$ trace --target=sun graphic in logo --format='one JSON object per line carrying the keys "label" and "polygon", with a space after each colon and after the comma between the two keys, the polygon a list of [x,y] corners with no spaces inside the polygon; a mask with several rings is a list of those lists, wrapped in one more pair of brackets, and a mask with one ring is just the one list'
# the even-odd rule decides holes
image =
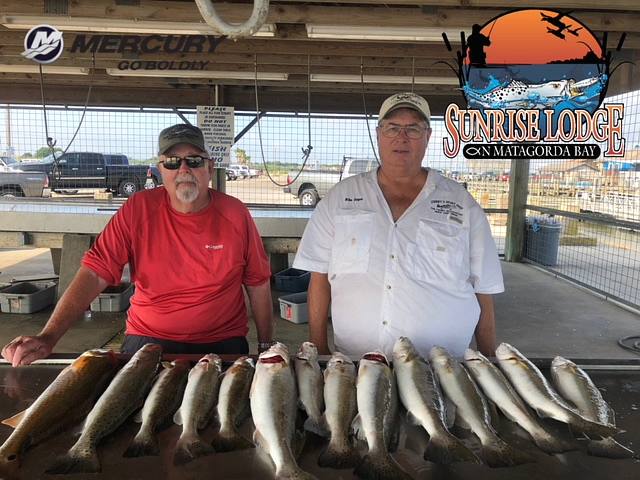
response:
{"label": "sun graphic in logo", "polygon": [[[606,35],[601,43],[587,26],[567,13],[543,9],[524,9],[506,13],[492,19],[483,25],[473,25],[471,34],[466,38],[458,55],[458,71],[461,88],[470,109],[484,110],[491,109],[523,109],[554,110],[551,130],[556,131],[559,113],[566,109],[586,110],[592,113],[599,107],[606,93],[610,72],[611,54],[606,53]],[[541,115],[539,128],[545,129],[546,116]],[[619,42],[618,50],[624,40],[624,36]],[[445,35],[446,46],[451,48]]]}

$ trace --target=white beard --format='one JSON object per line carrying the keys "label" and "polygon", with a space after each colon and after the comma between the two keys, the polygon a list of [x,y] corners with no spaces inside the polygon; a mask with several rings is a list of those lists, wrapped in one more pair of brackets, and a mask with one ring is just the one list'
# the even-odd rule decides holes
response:
{"label": "white beard", "polygon": [[179,200],[184,203],[190,203],[194,202],[197,198],[199,193],[199,188],[197,180],[195,177],[189,174],[184,174],[176,179],[176,195]]}

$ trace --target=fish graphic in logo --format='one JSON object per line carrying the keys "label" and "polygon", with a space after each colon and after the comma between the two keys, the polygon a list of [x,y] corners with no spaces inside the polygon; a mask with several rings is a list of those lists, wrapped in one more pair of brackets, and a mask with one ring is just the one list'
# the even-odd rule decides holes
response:
{"label": "fish graphic in logo", "polygon": [[[555,132],[560,113],[565,109],[595,111],[600,105],[605,96],[610,76],[611,52],[607,53],[607,33],[600,41],[587,26],[570,16],[570,12],[559,12],[543,9],[523,9],[505,13],[490,20],[483,25],[473,25],[471,33],[466,39],[462,33],[462,49],[457,54],[458,75],[461,89],[469,108],[484,111],[489,109],[508,110],[530,109],[543,110],[553,110],[553,116],[540,115],[540,130],[545,131],[547,118],[551,118],[551,130]],[[625,34],[618,41],[617,51],[621,49]],[[451,45],[444,34],[445,44],[450,51]]]}
{"label": "fish graphic in logo", "polygon": [[21,55],[42,64],[46,64],[51,63],[58,59],[62,53],[64,44],[61,32],[54,27],[45,24],[33,27],[26,35],[24,41],[24,46],[25,50]]}

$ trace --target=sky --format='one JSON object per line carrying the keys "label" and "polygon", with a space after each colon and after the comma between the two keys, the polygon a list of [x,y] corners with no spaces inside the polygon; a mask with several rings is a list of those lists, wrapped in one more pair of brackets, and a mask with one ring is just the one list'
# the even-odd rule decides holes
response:
{"label": "sky", "polygon": [[[232,149],[231,163],[235,161],[235,149],[240,148],[246,151],[255,165],[264,162],[302,163],[302,148],[313,147],[308,162],[313,167],[341,164],[343,157],[375,158],[375,153],[369,135],[375,140],[375,120],[369,120],[369,130],[364,116],[332,116],[314,115],[311,120],[311,132],[307,115],[282,114],[277,116],[266,116],[261,119],[259,129],[256,124]],[[182,121],[176,113],[168,109],[141,110],[137,108],[121,109],[93,108],[87,111],[82,122],[82,107],[71,108],[49,107],[46,112],[48,133],[56,142],[56,146],[71,151],[84,151],[125,154],[134,160],[152,159],[156,153],[158,132],[163,128]],[[44,114],[39,106],[11,108],[10,115],[5,105],[0,107],[0,152],[6,151],[8,135],[16,155],[31,153],[46,145]],[[444,156],[442,145],[446,132],[442,118],[434,117],[432,121],[433,132],[423,164],[444,170],[466,171],[466,160],[460,155],[452,160]],[[627,140],[627,151],[640,143],[640,91],[606,99],[608,103],[621,102],[625,104],[624,134]],[[239,133],[256,115],[252,112],[236,112],[235,133]],[[195,110],[182,110],[185,116],[190,122],[196,123]],[[73,134],[79,126],[78,135],[69,147]],[[546,162],[533,161],[534,168]],[[487,171],[492,171],[490,159],[487,163]]]}

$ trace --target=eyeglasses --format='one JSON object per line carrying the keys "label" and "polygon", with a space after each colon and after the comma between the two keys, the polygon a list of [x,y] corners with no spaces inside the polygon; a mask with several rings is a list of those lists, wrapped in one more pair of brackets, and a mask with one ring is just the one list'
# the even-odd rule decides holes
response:
{"label": "eyeglasses", "polygon": [[195,155],[197,156],[188,156],[184,157],[174,156],[166,157],[166,159],[159,162],[163,164],[166,169],[171,170],[175,170],[179,169],[182,163],[183,159],[189,168],[201,168],[209,158],[204,157]]}
{"label": "eyeglasses", "polygon": [[389,138],[394,138],[400,135],[400,133],[404,130],[408,138],[413,139],[419,139],[423,137],[428,129],[423,127],[419,125],[409,125],[403,126],[390,123],[379,127],[383,135]]}

